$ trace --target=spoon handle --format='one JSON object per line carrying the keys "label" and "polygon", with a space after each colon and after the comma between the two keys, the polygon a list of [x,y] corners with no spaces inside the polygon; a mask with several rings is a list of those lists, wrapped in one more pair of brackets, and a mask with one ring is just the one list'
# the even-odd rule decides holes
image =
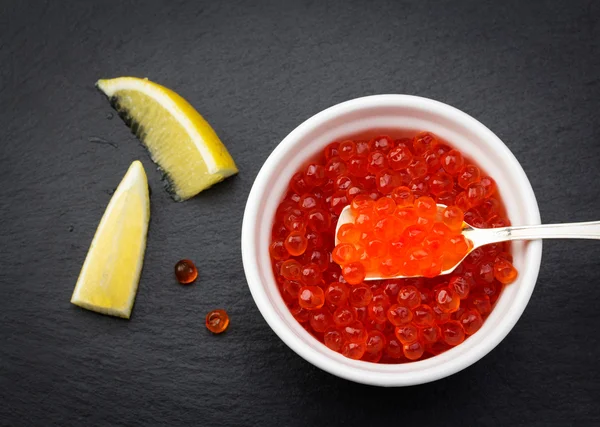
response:
{"label": "spoon handle", "polygon": [[[556,224],[550,224],[527,226],[512,226],[493,229],[473,229],[473,236],[467,236],[478,243],[478,246],[490,243],[515,240],[554,239],[600,239],[600,221],[592,221],[590,222]],[[467,234],[471,234],[470,230]]]}

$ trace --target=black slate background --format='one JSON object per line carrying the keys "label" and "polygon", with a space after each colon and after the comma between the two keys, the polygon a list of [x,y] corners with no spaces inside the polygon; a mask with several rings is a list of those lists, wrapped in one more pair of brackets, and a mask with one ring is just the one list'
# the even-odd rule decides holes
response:
{"label": "black slate background", "polygon": [[[433,384],[401,389],[382,389],[349,383],[318,370],[293,353],[270,330],[253,303],[243,273],[240,250],[240,231],[245,200],[260,166],[279,141],[299,123],[324,108],[355,97],[381,93],[411,93],[444,101],[475,116],[500,136],[519,159],[530,178],[545,222],[600,220],[600,4],[591,0],[503,1],[451,0],[429,1],[150,1],[67,2],[2,0],[0,10],[0,425],[255,426],[411,425],[428,426],[600,426],[600,264],[600,243],[591,241],[546,242],[538,286],[522,319],[497,349],[469,369]],[[211,122],[239,164],[240,174],[186,203],[174,203],[162,189],[158,172],[132,135],[93,86],[96,79],[123,75],[146,76],[180,92]],[[86,312],[69,304],[70,295],[96,226],[114,188],[133,159],[142,159],[152,188],[152,217],[145,263],[132,320],[124,321]],[[172,265],[183,256],[197,260],[202,275],[195,285],[183,288],[174,283]],[[222,336],[211,336],[202,325],[205,312],[220,306],[231,312],[231,328]]]}

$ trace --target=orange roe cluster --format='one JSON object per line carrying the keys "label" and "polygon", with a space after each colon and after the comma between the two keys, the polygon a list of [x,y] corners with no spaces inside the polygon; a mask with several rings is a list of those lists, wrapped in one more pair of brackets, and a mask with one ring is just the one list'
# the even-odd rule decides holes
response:
{"label": "orange roe cluster", "polygon": [[462,234],[464,213],[458,206],[448,206],[439,212],[435,200],[427,195],[416,198],[408,187],[401,186],[394,189],[390,196],[381,197],[375,201],[367,195],[357,195],[351,202],[351,210],[355,219],[353,223],[348,223],[341,226],[337,234],[339,243],[332,252],[332,260],[342,266],[342,273],[346,281],[352,285],[361,283],[367,274],[371,273],[381,277],[391,277],[400,275],[410,277],[415,276],[434,277],[457,264],[469,251],[471,244]]}
{"label": "orange roe cluster", "polygon": [[[458,151],[431,133],[423,132],[407,138],[394,139],[384,135],[367,140],[346,140],[329,144],[319,156],[292,177],[287,193],[276,211],[269,250],[274,273],[281,295],[292,315],[306,330],[330,349],[350,358],[375,363],[402,363],[424,359],[441,353],[459,344],[480,329],[506,284],[513,282],[517,277],[509,243],[490,244],[472,251],[450,275],[435,275],[438,270],[461,258],[468,245],[458,234],[458,224],[463,221],[480,228],[510,226],[494,181]],[[335,246],[335,231],[339,214],[350,204],[356,216],[355,223],[341,229],[338,238],[343,245]],[[363,281],[368,271],[386,272],[385,276],[396,274],[422,273],[428,277]],[[433,215],[436,202],[450,207],[439,217]]]}

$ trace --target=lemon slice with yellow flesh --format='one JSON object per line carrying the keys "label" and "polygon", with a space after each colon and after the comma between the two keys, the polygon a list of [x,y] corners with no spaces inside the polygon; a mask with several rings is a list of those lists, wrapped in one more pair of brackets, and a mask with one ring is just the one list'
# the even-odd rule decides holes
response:
{"label": "lemon slice with yellow flesh", "polygon": [[109,315],[129,318],[132,310],[143,263],[150,212],[147,178],[141,162],[134,161],[114,193],[99,224],[79,276],[70,303],[90,310]]}
{"label": "lemon slice with yellow flesh", "polygon": [[236,165],[225,147],[213,129],[189,103],[173,91],[148,80],[131,77],[123,77],[107,80],[100,80],[95,84],[109,99],[112,105],[132,131],[142,142],[149,152],[153,161],[164,171],[168,184],[167,188],[176,200],[184,200],[238,172]]}

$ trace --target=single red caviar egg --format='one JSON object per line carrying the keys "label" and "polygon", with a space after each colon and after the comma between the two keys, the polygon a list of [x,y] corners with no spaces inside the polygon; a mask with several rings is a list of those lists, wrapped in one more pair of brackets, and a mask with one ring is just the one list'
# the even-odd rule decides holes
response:
{"label": "single red caviar egg", "polygon": [[518,273],[514,266],[507,260],[501,259],[494,262],[494,276],[500,283],[504,284],[508,284],[513,282],[516,280]]}
{"label": "single red caviar egg", "polygon": [[212,311],[207,314],[205,322],[207,329],[211,332],[215,334],[219,334],[223,332],[228,328],[229,324],[229,317],[225,310],[217,309]]}
{"label": "single red caviar egg", "polygon": [[175,268],[175,275],[180,284],[189,284],[195,281],[198,275],[197,269],[195,265],[191,260],[187,259],[182,259],[176,263]]}
{"label": "single red caviar egg", "polygon": [[406,358],[410,360],[418,360],[423,354],[425,350],[423,344],[419,341],[414,341],[416,342],[408,343],[403,345],[403,352]]}
{"label": "single red caviar egg", "polygon": [[308,310],[313,310],[321,308],[325,302],[325,298],[323,290],[317,286],[305,286],[300,289],[298,293],[298,302],[301,307]]}
{"label": "single red caviar egg", "polygon": [[344,342],[341,334],[338,330],[333,328],[328,328],[330,329],[326,330],[323,336],[324,344],[332,350],[338,352],[340,351]]}
{"label": "single red caviar egg", "polygon": [[[480,331],[505,286],[510,286],[517,278],[509,244],[494,244],[475,249],[467,256],[472,244],[461,235],[464,222],[476,227],[495,228],[510,225],[496,182],[471,159],[429,131],[396,137],[386,135],[333,142],[294,175],[275,213],[269,248],[275,279],[284,303],[304,329],[330,349],[352,359],[373,363],[407,363],[435,356],[457,345]],[[355,220],[336,229],[339,215],[348,205]],[[457,266],[451,275],[440,275],[442,270]],[[364,280],[371,274],[379,276],[384,280]],[[396,275],[421,277],[395,279]],[[438,210],[438,203],[447,207]]]}

